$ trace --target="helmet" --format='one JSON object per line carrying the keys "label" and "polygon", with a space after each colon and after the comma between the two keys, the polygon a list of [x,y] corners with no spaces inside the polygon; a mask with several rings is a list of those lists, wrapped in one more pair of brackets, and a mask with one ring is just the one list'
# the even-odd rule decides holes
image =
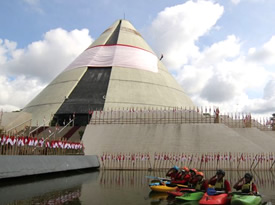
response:
{"label": "helmet", "polygon": [[224,170],[219,169],[218,171],[217,169],[216,175],[222,174],[221,175],[225,176],[225,174]]}
{"label": "helmet", "polygon": [[252,174],[248,173],[247,173],[243,176],[246,178],[250,178],[248,179],[252,180],[253,176]]}
{"label": "helmet", "polygon": [[196,174],[198,172],[197,169],[193,168],[189,170],[191,171],[189,172],[194,172]]}
{"label": "helmet", "polygon": [[172,168],[178,171],[179,171],[179,167],[175,166],[172,167]]}
{"label": "helmet", "polygon": [[189,172],[189,168],[185,166],[185,167],[182,168],[182,170],[186,171],[184,172]]}
{"label": "helmet", "polygon": [[200,176],[204,177],[204,173],[202,172],[197,172],[198,173],[195,175]]}

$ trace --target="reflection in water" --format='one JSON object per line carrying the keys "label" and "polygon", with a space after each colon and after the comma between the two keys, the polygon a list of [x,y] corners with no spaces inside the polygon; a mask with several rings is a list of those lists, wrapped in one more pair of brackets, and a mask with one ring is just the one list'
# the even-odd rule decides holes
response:
{"label": "reflection in water", "polygon": [[69,202],[73,202],[73,204],[78,204],[80,205],[81,203],[79,199],[80,195],[81,195],[81,191],[80,187],[74,187],[76,188],[67,189],[59,191],[51,192],[44,194],[43,195],[34,197],[30,199],[24,200],[15,201],[12,203],[17,204],[23,204],[21,203],[27,204],[46,205],[51,205],[68,204]]}
{"label": "reflection in water", "polygon": [[26,178],[18,180],[15,179],[9,182],[7,181],[1,182],[0,191],[0,204],[50,204],[67,204],[72,201],[76,204],[81,204],[80,202],[76,203],[81,195],[81,188],[82,184],[89,180],[97,180],[99,172],[91,172],[79,174],[79,172],[72,174],[61,174],[45,176],[39,176]]}
{"label": "reflection in water", "polygon": [[100,172],[100,185],[105,188],[110,187],[119,187],[117,186],[126,187],[144,187],[148,185],[150,181],[151,180],[145,177],[145,176],[149,174],[150,175],[151,173],[147,171],[120,171],[108,170],[104,170]]}
{"label": "reflection in water", "polygon": [[[64,176],[64,175],[52,177],[36,177],[35,180],[27,178],[22,181],[11,184],[9,182],[5,184],[1,183],[0,190],[0,204],[36,204],[38,205],[47,204],[103,204],[152,205],[156,204],[174,205],[178,204],[187,205],[198,205],[194,202],[188,202],[178,201],[164,193],[156,193],[151,191],[148,185],[151,179],[144,177],[147,176],[156,176],[165,177],[165,171],[154,172],[144,171],[126,171],[104,170],[102,171],[98,171]],[[275,185],[274,172],[261,172],[253,172],[254,177],[254,181],[257,185],[259,191],[263,196],[264,201],[272,202],[275,205],[275,196],[274,191]],[[246,171],[226,171],[226,178],[230,181],[231,185],[244,175]],[[205,171],[206,178],[212,177],[215,173],[215,171]]]}
{"label": "reflection in water", "polygon": [[160,191],[160,193],[152,191],[149,193],[149,198],[151,199],[151,203],[152,205],[155,204],[155,205],[160,204],[168,199],[168,197],[169,197],[167,193],[161,193]]}

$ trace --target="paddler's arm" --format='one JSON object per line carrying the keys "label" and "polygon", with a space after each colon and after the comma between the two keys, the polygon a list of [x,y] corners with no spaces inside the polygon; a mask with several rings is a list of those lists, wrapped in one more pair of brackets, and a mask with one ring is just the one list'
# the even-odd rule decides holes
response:
{"label": "paddler's arm", "polygon": [[214,176],[210,178],[208,184],[212,185],[216,185],[215,184],[217,177],[215,174]]}
{"label": "paddler's arm", "polygon": [[224,183],[225,188],[225,192],[229,194],[231,193],[231,188],[230,184],[228,180],[225,180]]}
{"label": "paddler's arm", "polygon": [[254,195],[258,194],[257,188],[255,184],[253,182],[252,185],[252,192]]}
{"label": "paddler's arm", "polygon": [[239,190],[241,189],[241,186],[239,185],[242,181],[243,183],[244,178],[245,177],[242,178],[238,181],[236,183],[233,187],[234,189]]}

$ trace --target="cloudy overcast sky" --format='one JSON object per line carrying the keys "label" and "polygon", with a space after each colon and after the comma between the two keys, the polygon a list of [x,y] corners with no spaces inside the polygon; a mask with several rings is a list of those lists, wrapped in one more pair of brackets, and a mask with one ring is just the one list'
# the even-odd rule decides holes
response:
{"label": "cloudy overcast sky", "polygon": [[197,106],[219,106],[222,112],[249,112],[256,115],[268,116],[275,112],[275,0],[195,0],[191,1],[163,0],[141,0],[135,1],[123,0],[9,0],[9,1],[0,1],[0,109],[7,111],[21,109],[33,98],[105,30],[118,19],[124,18],[130,21],[159,56],[164,55],[163,62]]}

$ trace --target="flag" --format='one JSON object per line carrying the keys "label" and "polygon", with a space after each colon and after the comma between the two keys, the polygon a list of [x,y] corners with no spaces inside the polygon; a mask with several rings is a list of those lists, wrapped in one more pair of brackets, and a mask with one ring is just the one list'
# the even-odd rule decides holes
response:
{"label": "flag", "polygon": [[60,129],[59,128],[58,124],[56,124],[56,129],[55,127],[56,131]]}
{"label": "flag", "polygon": [[205,155],[205,162],[206,164],[209,160],[209,156],[207,155]]}
{"label": "flag", "polygon": [[161,61],[163,58],[163,54],[161,54],[161,56],[159,60]]}
{"label": "flag", "polygon": [[134,160],[135,162],[135,154],[132,154],[131,158],[133,162]]}
{"label": "flag", "polygon": [[154,160],[158,160],[158,157],[156,153],[154,153]]}

